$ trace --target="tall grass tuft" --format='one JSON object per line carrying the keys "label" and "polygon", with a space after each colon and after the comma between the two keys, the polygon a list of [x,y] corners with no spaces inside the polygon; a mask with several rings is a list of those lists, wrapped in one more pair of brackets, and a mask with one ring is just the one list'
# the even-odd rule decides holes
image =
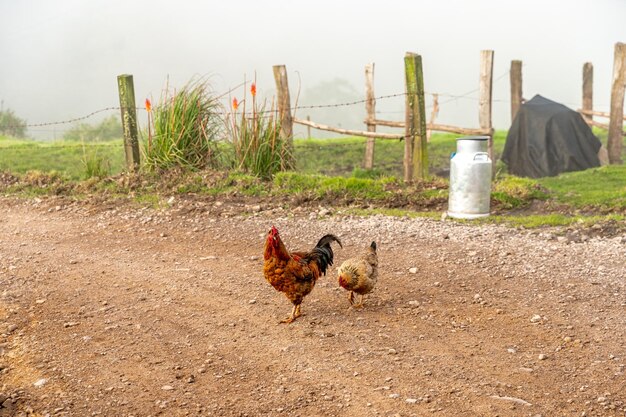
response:
{"label": "tall grass tuft", "polygon": [[238,101],[233,98],[233,112],[228,115],[226,124],[234,151],[233,167],[239,170],[264,179],[271,178],[275,173],[293,169],[294,165],[293,152],[289,142],[280,136],[280,122],[273,102],[268,108],[266,101],[260,106],[256,100],[256,84],[252,83],[250,91],[252,98],[252,112],[246,112],[246,100]]}
{"label": "tall grass tuft", "polygon": [[81,160],[83,167],[85,178],[96,178],[101,179],[110,175],[111,169],[110,161],[108,157],[98,155],[97,149],[87,150],[85,145],[83,142],[83,154]]}
{"label": "tall grass tuft", "polygon": [[154,170],[164,170],[177,167],[187,169],[199,169],[216,166],[218,159],[218,149],[216,142],[222,128],[223,124],[220,114],[220,107],[217,98],[213,96],[206,81],[201,80],[189,83],[179,91],[171,94],[167,89],[159,104],[148,111],[153,123],[153,130],[149,132],[149,139],[144,144],[144,159],[147,167]]}

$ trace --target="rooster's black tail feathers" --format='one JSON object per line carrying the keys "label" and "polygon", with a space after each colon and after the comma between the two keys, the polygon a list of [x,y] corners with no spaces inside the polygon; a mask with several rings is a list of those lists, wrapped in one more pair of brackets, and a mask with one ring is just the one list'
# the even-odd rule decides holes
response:
{"label": "rooster's black tail feathers", "polygon": [[321,238],[315,247],[311,252],[311,257],[317,261],[319,268],[321,273],[325,275],[328,266],[333,265],[333,257],[334,255],[330,244],[334,241],[338,243],[342,247],[341,241],[336,236],[331,234],[327,234]]}

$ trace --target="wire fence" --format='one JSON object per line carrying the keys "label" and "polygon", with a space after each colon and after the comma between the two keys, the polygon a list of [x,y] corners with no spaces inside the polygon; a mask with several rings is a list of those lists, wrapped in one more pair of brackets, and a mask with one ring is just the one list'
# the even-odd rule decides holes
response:
{"label": "wire fence", "polygon": [[[78,177],[87,159],[98,155],[105,158],[112,174],[120,172],[124,169],[124,152],[122,139],[103,143],[94,142],[76,143],[61,142],[21,141],[17,143],[10,141],[0,141],[0,170],[9,170],[20,172],[31,170],[67,172],[71,176]],[[295,149],[298,170],[305,172],[338,175],[351,174],[359,170],[363,162],[365,139],[347,142],[323,143],[315,142],[299,141]],[[396,141],[385,141],[378,145],[374,163],[377,173],[402,176],[403,143]],[[61,126],[75,125],[105,112],[122,111],[120,106],[108,106],[85,115],[57,121],[30,123],[20,126],[39,131],[52,127],[54,132]],[[304,110],[346,108],[366,104],[367,98],[337,103],[298,105],[291,107],[292,113]],[[476,95],[480,88],[476,88],[461,94],[439,93],[425,92],[430,95],[436,94],[445,99],[438,103],[440,107],[461,100],[480,100]],[[440,171],[446,168],[449,153],[447,148],[443,157],[437,156],[431,158],[431,170]],[[374,98],[377,102],[406,97],[406,92],[380,95]],[[278,110],[272,109],[255,112],[246,112],[244,115],[263,114],[267,117],[278,117]],[[216,100],[222,99],[248,84],[244,82],[215,97]],[[224,115],[243,114],[234,110],[229,110],[230,103],[222,107],[220,114]],[[376,114],[403,114],[404,110],[397,111],[377,111]],[[511,72],[507,70],[494,79],[495,83],[505,78]],[[510,100],[492,99],[497,103],[510,103]],[[148,111],[145,107],[138,106],[135,111]]]}

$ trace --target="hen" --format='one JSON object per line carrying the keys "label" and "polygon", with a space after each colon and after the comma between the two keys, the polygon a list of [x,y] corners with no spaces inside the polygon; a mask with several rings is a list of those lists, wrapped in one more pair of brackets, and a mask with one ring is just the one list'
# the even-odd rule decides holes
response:
{"label": "hen", "polygon": [[301,315],[301,305],[303,298],[311,292],[317,280],[321,275],[326,273],[327,267],[333,264],[333,252],[330,244],[335,240],[341,247],[341,242],[336,236],[329,234],[322,237],[314,248],[308,252],[289,252],[286,248],[280,237],[278,230],[273,225],[268,234],[264,251],[264,275],[268,282],[277,290],[283,292],[294,305],[291,315],[280,323],[291,323]]}
{"label": "hen", "polygon": [[[371,292],[374,288],[377,281],[378,273],[378,259],[376,249],[376,243],[372,242],[370,246],[367,248],[365,253],[358,257],[351,258],[343,262],[338,269],[338,280],[340,286],[350,291],[348,297],[350,303],[356,307],[362,307],[364,295]],[[355,305],[354,300],[354,292],[360,295],[359,303]]]}

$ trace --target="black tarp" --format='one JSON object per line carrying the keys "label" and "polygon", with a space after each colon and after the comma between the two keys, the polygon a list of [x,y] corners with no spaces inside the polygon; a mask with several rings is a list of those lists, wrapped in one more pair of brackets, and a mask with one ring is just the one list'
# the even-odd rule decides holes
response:
{"label": "black tarp", "polygon": [[508,166],[509,173],[519,176],[537,178],[557,175],[562,172],[577,171],[599,166],[598,152],[602,143],[596,138],[580,114],[563,105],[537,95],[532,99],[521,105],[508,133],[502,159]]}

